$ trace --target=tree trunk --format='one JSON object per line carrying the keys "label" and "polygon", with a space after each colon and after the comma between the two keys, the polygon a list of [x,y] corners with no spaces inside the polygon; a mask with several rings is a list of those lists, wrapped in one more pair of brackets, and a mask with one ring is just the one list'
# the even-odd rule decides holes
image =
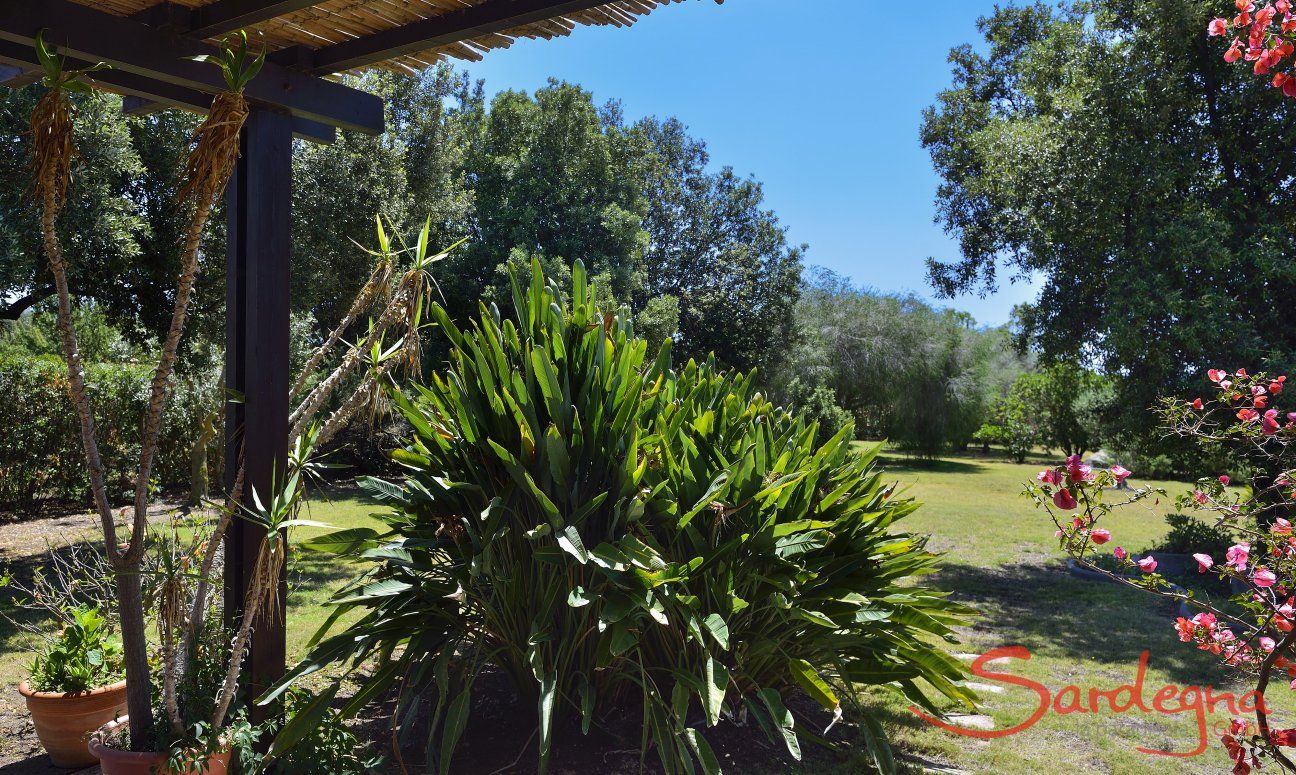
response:
{"label": "tree trunk", "polygon": [[131,749],[137,751],[152,750],[155,736],[152,704],[151,677],[148,659],[140,573],[133,568],[116,574],[120,623],[123,634],[123,653],[126,671],[127,689],[127,706],[130,719]]}

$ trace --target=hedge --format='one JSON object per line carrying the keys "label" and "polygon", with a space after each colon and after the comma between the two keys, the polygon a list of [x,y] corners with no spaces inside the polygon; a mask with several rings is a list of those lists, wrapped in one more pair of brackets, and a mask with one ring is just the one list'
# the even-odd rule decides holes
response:
{"label": "hedge", "polygon": [[[51,356],[9,356],[0,356],[0,406],[5,406],[4,443],[0,445],[0,509],[20,508],[44,499],[88,500],[89,485],[77,418],[69,397],[66,367],[61,359]],[[151,366],[126,363],[87,363],[87,380],[95,415],[100,451],[106,470],[109,495],[114,501],[130,502],[139,452],[139,436],[151,378]],[[187,487],[190,479],[190,451],[199,436],[200,424],[213,393],[209,386],[180,378],[176,383],[164,418],[158,458],[154,468],[155,485],[164,488]]]}

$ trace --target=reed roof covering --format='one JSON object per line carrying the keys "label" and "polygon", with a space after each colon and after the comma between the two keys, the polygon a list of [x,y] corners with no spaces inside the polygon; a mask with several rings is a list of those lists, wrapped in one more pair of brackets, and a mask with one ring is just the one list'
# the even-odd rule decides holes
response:
{"label": "reed roof covering", "polygon": [[[254,23],[239,24],[270,51],[298,55],[280,59],[318,74],[360,70],[372,67],[409,71],[420,70],[446,57],[479,61],[488,50],[508,47],[518,38],[551,39],[568,35],[579,25],[626,27],[659,7],[684,0],[465,0],[230,0],[175,0],[169,4],[151,0],[73,0],[102,12],[145,19],[161,10],[189,14],[196,20],[206,16]],[[235,27],[197,22],[186,32],[216,41]]]}

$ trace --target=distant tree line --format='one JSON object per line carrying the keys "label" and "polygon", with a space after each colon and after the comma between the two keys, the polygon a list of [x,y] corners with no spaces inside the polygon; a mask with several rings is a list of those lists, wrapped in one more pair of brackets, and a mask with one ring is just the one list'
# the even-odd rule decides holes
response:
{"label": "distant tree line", "polygon": [[[467,239],[442,265],[436,279],[447,306],[459,318],[474,313],[478,302],[499,300],[510,265],[527,265],[535,257],[559,281],[579,258],[619,303],[631,307],[640,330],[654,337],[673,335],[681,358],[714,354],[723,365],[746,369],[762,365],[792,333],[803,248],[789,244],[775,214],[765,207],[760,182],[710,165],[706,145],[674,118],[626,121],[615,102],[598,107],[589,93],[574,85],[554,82],[532,94],[506,90],[487,101],[482,86],[446,65],[414,77],[384,73],[367,75],[356,84],[386,99],[388,130],[376,138],[342,131],[333,145],[297,144],[294,154],[292,310],[316,337],[333,328],[346,310],[342,308],[368,276],[370,259],[358,245],[372,245],[375,214],[388,218],[397,230],[411,232],[430,219],[433,242],[445,246]],[[74,294],[91,303],[132,342],[148,343],[164,328],[183,214],[175,204],[176,176],[195,118],[174,110],[137,118],[124,116],[115,97],[101,96],[79,102],[76,198],[64,215]],[[51,294],[28,187],[26,118],[41,86],[0,94],[0,202],[0,319],[14,320]],[[205,362],[223,340],[223,223],[217,217],[209,231],[186,357]]]}
{"label": "distant tree line", "polygon": [[1089,369],[1067,362],[1040,364],[1035,355],[1017,350],[1009,326],[981,327],[965,312],[935,308],[913,295],[885,294],[855,286],[847,278],[816,267],[808,272],[796,310],[797,332],[795,343],[767,381],[776,396],[818,416],[827,435],[847,421],[854,421],[860,438],[887,440],[896,448],[924,457],[995,444],[1019,461],[1037,447],[1072,453],[1096,452],[1099,442],[1099,415],[1091,407],[1105,400],[1108,381]]}

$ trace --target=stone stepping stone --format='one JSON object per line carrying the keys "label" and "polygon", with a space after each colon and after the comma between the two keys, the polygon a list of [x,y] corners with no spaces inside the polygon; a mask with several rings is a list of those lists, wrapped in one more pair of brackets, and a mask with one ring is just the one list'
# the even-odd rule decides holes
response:
{"label": "stone stepping stone", "polygon": [[995,723],[992,717],[984,715],[970,714],[950,714],[945,718],[949,723],[971,729],[990,730],[995,729]]}
{"label": "stone stepping stone", "polygon": [[998,685],[973,682],[964,682],[964,686],[978,693],[989,694],[1000,694],[1004,692],[1004,687]]}
{"label": "stone stepping stone", "polygon": [[[971,662],[982,656],[978,654],[962,653],[958,653],[953,655],[956,658],[964,661]],[[1011,657],[1000,657],[989,660],[982,664],[996,664],[1005,663],[1011,661]]]}

